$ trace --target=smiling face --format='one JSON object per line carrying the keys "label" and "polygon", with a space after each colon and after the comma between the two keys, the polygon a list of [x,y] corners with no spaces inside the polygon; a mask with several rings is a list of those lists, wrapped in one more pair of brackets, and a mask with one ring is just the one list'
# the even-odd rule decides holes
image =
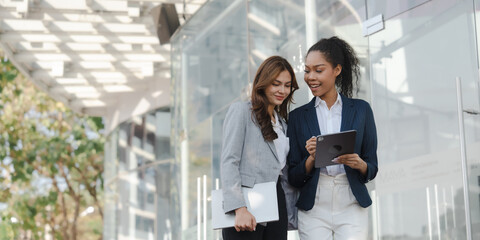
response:
{"label": "smiling face", "polygon": [[324,100],[331,97],[336,99],[337,92],[335,87],[335,83],[336,77],[340,74],[342,69],[340,65],[333,67],[331,63],[327,61],[324,55],[319,51],[312,51],[307,55],[305,65],[305,70],[304,79],[306,83],[309,87],[313,95],[319,97]]}
{"label": "smiling face", "polygon": [[270,105],[277,106],[281,105],[290,93],[291,91],[292,78],[287,70],[284,70],[279,74],[265,90],[265,94],[268,100],[269,104]]}

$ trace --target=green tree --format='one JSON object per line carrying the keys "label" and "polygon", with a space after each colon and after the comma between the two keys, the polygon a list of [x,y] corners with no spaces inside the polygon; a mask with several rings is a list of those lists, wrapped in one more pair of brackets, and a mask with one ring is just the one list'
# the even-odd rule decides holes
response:
{"label": "green tree", "polygon": [[46,94],[38,89],[21,75],[11,62],[4,58],[0,53],[1,60],[0,65],[0,214],[2,218],[0,225],[0,239],[28,239],[101,239],[103,217],[102,206],[103,178],[102,179],[104,138],[101,132],[103,128],[102,118],[86,117],[73,112],[63,104],[52,99]]}

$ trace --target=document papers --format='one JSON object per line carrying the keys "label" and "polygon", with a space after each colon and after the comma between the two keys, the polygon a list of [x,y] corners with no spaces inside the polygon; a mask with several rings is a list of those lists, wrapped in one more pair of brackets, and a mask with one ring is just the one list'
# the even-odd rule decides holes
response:
{"label": "document papers", "polygon": [[[244,196],[248,211],[255,217],[257,224],[266,222],[279,221],[278,208],[276,186],[276,182],[267,182],[263,183],[255,184],[253,188],[242,187],[243,195]],[[233,227],[235,222],[235,215],[234,211],[225,215],[223,208],[223,197],[222,190],[212,190],[212,228],[217,229]]]}
{"label": "document papers", "polygon": [[333,159],[341,155],[354,153],[356,130],[351,130],[337,133],[317,136],[316,148],[315,159],[315,168],[319,168],[337,164],[337,163],[332,162]]}

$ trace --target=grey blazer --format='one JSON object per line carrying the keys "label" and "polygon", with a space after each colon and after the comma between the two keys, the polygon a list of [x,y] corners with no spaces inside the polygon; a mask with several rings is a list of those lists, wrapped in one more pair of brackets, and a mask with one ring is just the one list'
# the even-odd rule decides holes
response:
{"label": "grey blazer", "polygon": [[[253,187],[255,183],[272,182],[277,182],[281,171],[281,167],[273,141],[265,141],[260,129],[252,119],[251,102],[236,102],[231,105],[226,115],[223,127],[223,142],[221,158],[221,181],[224,200],[224,210],[226,213],[241,207],[246,206],[241,189],[242,186]],[[279,118],[285,132],[287,126],[284,120]]]}

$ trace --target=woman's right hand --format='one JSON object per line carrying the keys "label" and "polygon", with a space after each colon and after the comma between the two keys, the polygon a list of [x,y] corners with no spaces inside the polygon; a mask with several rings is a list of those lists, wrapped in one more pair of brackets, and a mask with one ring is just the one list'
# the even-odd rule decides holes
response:
{"label": "woman's right hand", "polygon": [[305,147],[308,152],[310,155],[307,159],[305,163],[305,167],[308,175],[310,173],[314,166],[315,155],[316,151],[316,137],[312,137],[306,141],[306,145]]}
{"label": "woman's right hand", "polygon": [[254,216],[248,211],[246,207],[242,207],[235,210],[235,224],[234,226],[237,232],[244,231],[255,231],[256,225],[256,220]]}
{"label": "woman's right hand", "polygon": [[306,141],[306,145],[305,147],[309,154],[314,158],[315,158],[316,146],[316,137],[312,137]]}

